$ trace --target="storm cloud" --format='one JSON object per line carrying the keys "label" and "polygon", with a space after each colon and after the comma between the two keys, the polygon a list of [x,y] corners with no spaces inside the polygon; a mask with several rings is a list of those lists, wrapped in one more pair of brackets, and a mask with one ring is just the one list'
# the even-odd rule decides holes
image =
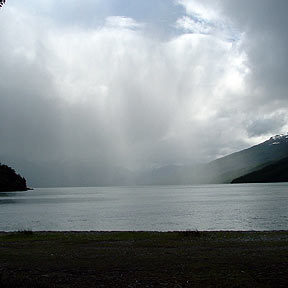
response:
{"label": "storm cloud", "polygon": [[33,1],[16,1],[7,1],[0,14],[0,137],[1,141],[0,154],[3,159],[19,159],[36,163],[45,163],[52,166],[56,163],[97,163],[97,168],[117,166],[133,170],[177,164],[188,165],[212,160],[220,156],[248,147],[273,135],[287,131],[287,45],[287,6],[286,1],[210,1],[181,0],[177,1],[86,1],[85,5],[78,1]]}

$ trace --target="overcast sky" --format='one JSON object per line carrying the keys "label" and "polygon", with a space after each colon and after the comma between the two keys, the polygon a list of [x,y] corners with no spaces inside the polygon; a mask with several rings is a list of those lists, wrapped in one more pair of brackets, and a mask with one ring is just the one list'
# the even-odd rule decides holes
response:
{"label": "overcast sky", "polygon": [[288,16],[288,1],[284,0],[201,0],[88,0],[84,1],[64,0],[8,0],[0,12],[0,155],[7,157],[18,157],[35,161],[94,161],[105,164],[136,168],[174,164],[187,164],[211,160],[258,143],[273,135],[288,132],[288,51]]}

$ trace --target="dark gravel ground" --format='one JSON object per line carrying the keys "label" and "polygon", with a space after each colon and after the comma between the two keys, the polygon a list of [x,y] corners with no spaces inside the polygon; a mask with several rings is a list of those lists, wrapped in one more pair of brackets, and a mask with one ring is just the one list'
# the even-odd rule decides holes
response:
{"label": "dark gravel ground", "polygon": [[201,232],[193,231],[160,233],[156,232],[38,232],[25,231],[16,233],[0,233],[0,287],[17,287],[21,288],[46,287],[211,287],[288,287],[288,232],[283,231],[267,232]]}

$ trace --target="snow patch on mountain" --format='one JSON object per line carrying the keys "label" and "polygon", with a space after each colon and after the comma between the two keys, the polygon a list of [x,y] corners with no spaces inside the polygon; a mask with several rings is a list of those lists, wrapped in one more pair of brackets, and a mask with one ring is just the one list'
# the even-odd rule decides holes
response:
{"label": "snow patch on mountain", "polygon": [[278,145],[282,143],[288,143],[288,133],[286,134],[282,134],[276,135],[272,137],[268,140],[265,142],[269,145]]}

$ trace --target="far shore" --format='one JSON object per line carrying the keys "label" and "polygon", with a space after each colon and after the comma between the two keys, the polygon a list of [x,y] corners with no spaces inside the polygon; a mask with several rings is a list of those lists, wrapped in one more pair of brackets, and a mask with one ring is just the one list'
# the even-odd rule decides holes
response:
{"label": "far shore", "polygon": [[288,231],[219,231],[211,232],[197,231],[163,232],[103,232],[99,231],[85,232],[70,231],[64,232],[35,232],[28,230],[14,232],[0,232],[0,287],[17,287],[21,288],[30,287],[92,287],[288,287]]}

